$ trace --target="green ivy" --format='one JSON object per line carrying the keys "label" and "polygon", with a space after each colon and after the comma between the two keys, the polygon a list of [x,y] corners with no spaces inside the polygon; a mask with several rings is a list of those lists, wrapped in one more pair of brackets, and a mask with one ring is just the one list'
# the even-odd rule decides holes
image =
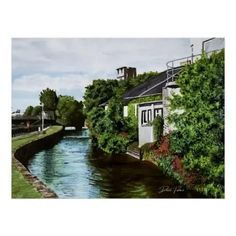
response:
{"label": "green ivy", "polygon": [[[173,152],[178,153],[182,156],[185,169],[202,176],[204,181],[202,186],[206,186],[204,190],[206,194],[222,197],[223,193],[219,194],[218,191],[223,191],[224,187],[224,49],[220,52],[214,54],[209,57],[204,54],[198,61],[191,65],[187,65],[180,74],[176,81],[179,86],[181,91],[181,95],[173,95],[171,102],[171,114],[168,120],[175,125],[176,129],[171,135],[170,145]],[[179,108],[183,111],[180,115],[174,111]]]}
{"label": "green ivy", "polygon": [[153,101],[157,101],[162,99],[162,95],[150,95],[152,96],[141,97],[132,99],[129,103],[129,105],[132,105],[141,103]]}
{"label": "green ivy", "polygon": [[163,173],[173,178],[179,182],[180,184],[184,184],[184,180],[183,176],[176,172],[173,167],[173,163],[174,157],[172,156],[161,156],[157,158],[157,157],[153,151],[151,150],[150,149],[150,144],[146,144],[142,147],[143,156],[142,156],[144,161],[145,160],[151,161],[157,165],[161,170]]}
{"label": "green ivy", "polygon": [[[129,90],[131,88],[152,78],[158,74],[157,72],[149,72],[138,75],[136,78],[129,78],[126,80],[94,80],[92,84],[86,87],[84,98],[84,106],[85,104],[84,112],[86,115],[86,119],[93,141],[94,146],[98,147],[111,154],[114,153],[120,153],[125,152],[128,144],[138,140],[138,121],[134,113],[134,105],[131,109],[129,105],[129,116],[124,118],[123,115],[123,101],[122,97],[125,91]],[[154,100],[156,98],[142,98],[135,102]],[[104,111],[104,102],[108,102],[108,110]]]}
{"label": "green ivy", "polygon": [[164,121],[162,117],[158,115],[157,116],[152,122],[153,127],[154,131],[154,137],[158,145],[160,144],[162,136],[163,136],[163,131]]}
{"label": "green ivy", "polygon": [[137,106],[135,105],[146,102],[157,101],[162,99],[162,96],[160,95],[152,95],[154,96],[150,96],[144,97],[136,98],[132,100],[128,103],[128,115],[129,119],[130,133],[132,133],[133,136],[131,137],[134,137],[134,140],[138,140],[138,115],[136,110],[136,117],[135,114],[135,106],[137,110]]}

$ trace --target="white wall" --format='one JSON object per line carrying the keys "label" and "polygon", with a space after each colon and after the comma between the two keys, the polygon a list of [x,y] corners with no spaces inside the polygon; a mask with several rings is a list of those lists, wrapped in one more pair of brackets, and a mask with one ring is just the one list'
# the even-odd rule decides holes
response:
{"label": "white wall", "polygon": [[124,117],[128,117],[128,106],[124,106],[123,109],[123,115]]}
{"label": "white wall", "polygon": [[[205,51],[207,52],[215,50],[218,50],[224,48],[225,46],[224,42],[224,38],[215,38],[205,43]],[[202,52],[202,42],[210,38],[191,38],[190,40],[190,44],[193,44],[193,51],[194,55],[201,54]],[[190,50],[190,56],[191,54],[191,48]]]}
{"label": "white wall", "polygon": [[142,125],[141,122],[142,111],[146,110],[151,109],[151,121],[153,121],[154,117],[154,109],[157,108],[163,108],[163,105],[161,104],[149,104],[145,106],[138,106],[138,127],[139,143],[139,147],[140,147],[146,143],[154,142],[156,140],[154,139],[153,126],[150,124]]}

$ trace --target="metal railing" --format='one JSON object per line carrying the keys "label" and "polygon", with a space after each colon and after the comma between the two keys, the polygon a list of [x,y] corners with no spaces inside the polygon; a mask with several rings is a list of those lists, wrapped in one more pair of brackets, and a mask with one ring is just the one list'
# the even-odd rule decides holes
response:
{"label": "metal railing", "polygon": [[[180,58],[173,60],[169,61],[166,63],[167,69],[166,74],[167,72],[167,83],[175,81],[176,76],[178,75],[181,70],[182,67],[187,64],[192,64],[198,59],[201,57],[202,53],[200,54],[193,55],[186,57]],[[206,55],[210,56],[212,53],[220,51],[220,48],[219,50],[215,50],[207,52],[206,53],[205,51]]]}
{"label": "metal railing", "polygon": [[169,61],[166,63],[167,69],[166,74],[167,72],[167,83],[175,81],[176,76],[178,75],[181,70],[182,67],[187,64],[190,64],[195,63],[193,62],[203,54],[196,54],[198,55],[193,55],[186,57],[175,59],[176,60]]}

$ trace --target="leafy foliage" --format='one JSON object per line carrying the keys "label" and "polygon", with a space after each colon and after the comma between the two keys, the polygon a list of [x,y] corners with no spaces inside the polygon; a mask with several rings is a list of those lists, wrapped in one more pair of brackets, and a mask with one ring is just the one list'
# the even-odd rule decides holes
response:
{"label": "leafy foliage", "polygon": [[162,136],[163,136],[163,129],[164,121],[162,117],[158,115],[157,116],[152,122],[153,127],[154,131],[154,137],[157,142],[157,144],[160,144]]}
{"label": "leafy foliage", "polygon": [[[74,126],[78,129],[81,129],[84,124],[85,117],[83,113],[83,104],[81,101],[79,102],[72,97],[70,96],[61,96],[57,97],[56,91],[53,90],[49,88],[46,89],[41,91],[39,96],[40,100],[40,102],[44,104],[44,109],[47,113],[47,115],[50,115],[54,120],[56,114],[56,119],[59,124],[66,126]],[[42,107],[41,106],[37,106],[33,107],[32,106],[28,106],[24,114],[24,116],[36,116],[40,115],[42,111]]]}
{"label": "leafy foliage", "polygon": [[141,84],[159,74],[157,73],[159,72],[155,72],[149,71],[151,72],[145,72],[136,76],[137,77],[133,77],[126,79],[128,80],[123,80],[119,81],[120,88],[123,88],[123,92],[125,92],[125,91],[130,89],[140,84]]}
{"label": "leafy foliage", "polygon": [[36,116],[41,115],[42,109],[42,107],[40,106],[35,106],[32,111],[32,116]]}
{"label": "leafy foliage", "polygon": [[[106,152],[111,153],[120,153],[125,152],[127,147],[130,142],[137,140],[137,136],[138,132],[137,127],[137,118],[133,119],[131,116],[124,118],[123,115],[123,102],[122,97],[125,91],[153,77],[158,72],[150,72],[139,75],[135,78],[129,78],[126,80],[94,80],[92,85],[87,86],[84,97],[84,102],[85,106],[84,111],[86,115],[87,122],[90,129],[91,134],[94,140],[97,140],[98,147]],[[104,106],[105,106],[104,102],[108,105],[108,109],[105,112]]]}
{"label": "leafy foliage", "polygon": [[128,139],[125,138],[120,135],[110,133],[104,132],[106,133],[102,133],[98,141],[99,147],[103,150],[108,153],[113,154],[125,153],[129,142]]}
{"label": "leafy foliage", "polygon": [[57,92],[51,89],[47,88],[47,89],[41,91],[39,96],[40,102],[44,104],[44,110],[47,111],[55,111],[57,107],[58,98],[56,93]]}
{"label": "leafy foliage", "polygon": [[59,96],[56,112],[57,120],[58,123],[63,125],[66,126],[74,126],[78,129],[81,129],[84,123],[83,107],[83,103],[81,102],[79,102],[72,97],[70,96]]}
{"label": "leafy foliage", "polygon": [[95,131],[98,135],[98,144],[101,149],[108,153],[116,153],[116,154],[125,152],[128,144],[129,142],[128,138],[122,135],[123,134],[127,131],[126,128],[126,121],[123,117],[123,105],[120,97],[115,96],[110,99],[107,111],[106,111],[101,115],[103,115],[102,119],[99,119],[95,126]]}
{"label": "leafy foliage", "polygon": [[85,92],[84,96],[85,114],[88,113],[92,109],[99,106],[99,105],[108,101],[114,94],[114,92],[118,85],[118,81],[116,80],[103,80],[99,79],[97,80],[93,80],[93,81],[92,85],[87,86]]}
{"label": "leafy foliage", "polygon": [[104,124],[103,120],[105,116],[105,112],[104,107],[94,107],[86,114],[87,116],[88,126],[90,130],[92,137],[96,138],[99,133],[100,135],[103,131],[104,129]]}
{"label": "leafy foliage", "polygon": [[130,137],[133,141],[137,141],[138,139],[138,117],[137,113],[135,116],[135,109],[137,109],[137,104],[144,102],[152,101],[157,100],[161,100],[161,95],[155,95],[153,96],[149,96],[140,98],[136,98],[130,101],[128,105],[128,116],[127,121],[129,133],[131,137]]}
{"label": "leafy foliage", "polygon": [[28,106],[25,111],[24,114],[24,116],[32,116],[33,106]]}
{"label": "leafy foliage", "polygon": [[[173,152],[178,153],[183,157],[184,165],[186,169],[203,176],[205,188],[210,188],[209,192],[217,192],[218,196],[222,196],[223,192],[224,178],[224,50],[209,57],[205,55],[195,63],[191,65],[187,65],[177,79],[177,83],[180,87],[181,91],[181,95],[173,95],[171,102],[171,107],[172,113],[169,118],[170,122],[174,123],[176,129],[171,135],[171,147]],[[176,112],[177,108],[183,111],[181,114]]]}

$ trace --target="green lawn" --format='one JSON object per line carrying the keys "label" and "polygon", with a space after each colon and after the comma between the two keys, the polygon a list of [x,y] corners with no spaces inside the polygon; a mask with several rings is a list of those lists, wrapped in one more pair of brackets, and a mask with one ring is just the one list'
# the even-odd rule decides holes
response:
{"label": "green lawn", "polygon": [[42,198],[41,192],[40,194],[24,177],[16,168],[13,164],[12,171],[12,198]]}
{"label": "green lawn", "polygon": [[62,128],[62,126],[53,126],[44,132],[46,133],[44,134],[37,134],[36,132],[24,135],[19,136],[12,139],[12,150],[13,152],[23,145],[24,145],[35,140],[37,140],[47,136],[61,130]]}
{"label": "green lawn", "polygon": [[[35,187],[31,185],[17,169],[15,165],[13,163],[12,170],[12,198],[42,198],[42,195],[37,191]],[[46,130],[45,134],[41,134],[33,133],[20,136],[12,139],[12,150],[13,152],[17,150],[20,147],[35,140],[41,139],[42,138],[59,131],[62,129],[62,126],[53,126]]]}

